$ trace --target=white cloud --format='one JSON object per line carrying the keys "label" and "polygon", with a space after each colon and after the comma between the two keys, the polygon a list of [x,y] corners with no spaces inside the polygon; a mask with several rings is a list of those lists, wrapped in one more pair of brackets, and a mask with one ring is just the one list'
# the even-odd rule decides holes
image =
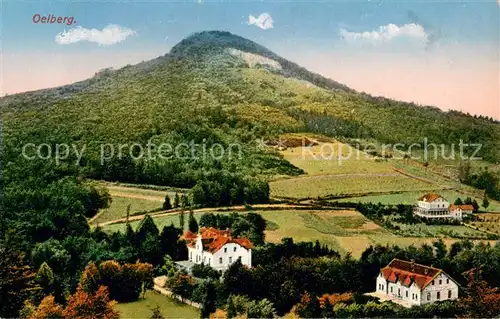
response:
{"label": "white cloud", "polygon": [[273,24],[274,22],[270,14],[268,13],[261,13],[258,18],[255,17],[251,15],[249,16],[248,23],[250,25],[254,25],[260,28],[265,30],[268,29],[273,28]]}
{"label": "white cloud", "polygon": [[350,32],[344,29],[340,29],[340,34],[343,39],[348,42],[356,42],[360,41],[373,43],[375,44],[384,42],[388,42],[394,39],[399,38],[410,38],[423,40],[427,40],[428,36],[425,30],[421,25],[412,23],[399,26],[393,24],[389,24],[384,26],[380,26],[377,30],[361,32]]}
{"label": "white cloud", "polygon": [[123,41],[130,36],[137,34],[135,31],[128,28],[119,26],[119,25],[110,24],[101,30],[95,29],[90,29],[84,28],[80,26],[71,29],[67,31],[61,32],[56,35],[55,39],[56,43],[61,44],[70,44],[85,41],[98,43],[100,45],[110,45],[118,43]]}

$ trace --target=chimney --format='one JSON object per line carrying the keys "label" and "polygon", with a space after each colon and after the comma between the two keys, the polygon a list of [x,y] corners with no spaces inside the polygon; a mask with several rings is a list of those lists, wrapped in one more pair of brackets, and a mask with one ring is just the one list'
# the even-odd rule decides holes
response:
{"label": "chimney", "polygon": [[415,261],[416,260],[412,259],[411,260],[410,268],[413,273],[414,271],[415,265]]}

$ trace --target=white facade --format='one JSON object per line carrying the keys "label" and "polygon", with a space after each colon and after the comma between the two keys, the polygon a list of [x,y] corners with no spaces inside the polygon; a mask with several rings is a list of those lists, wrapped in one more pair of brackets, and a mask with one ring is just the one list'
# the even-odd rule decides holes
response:
{"label": "white facade", "polygon": [[241,257],[241,264],[251,267],[252,263],[251,255],[252,251],[234,242],[229,242],[214,251],[210,251],[204,248],[201,237],[200,235],[196,240],[194,247],[188,246],[188,257],[191,262],[198,264],[205,264],[217,270],[225,270],[233,263]]}
{"label": "white facade", "polygon": [[433,282],[424,288],[421,295],[422,304],[432,303],[437,301],[448,300],[453,300],[458,298],[459,290],[457,283],[452,280],[448,275],[444,273],[440,273],[433,281]]}
{"label": "white facade", "polygon": [[449,211],[449,207],[450,205],[448,201],[442,197],[436,194],[428,194],[423,196],[418,200],[417,204],[414,208],[414,214],[421,217],[430,218],[452,218],[452,217]]}
{"label": "white facade", "polygon": [[470,205],[452,205],[444,198],[436,194],[428,194],[421,197],[414,208],[413,213],[418,216],[430,219],[447,219],[462,220],[467,214],[472,214],[473,210],[470,209]]}
{"label": "white facade", "polygon": [[[422,305],[439,301],[457,299],[459,294],[459,286],[454,280],[441,270],[437,270],[436,274],[432,277],[420,274],[407,272],[406,270],[392,269],[388,271],[392,274],[387,278],[384,277],[383,268],[377,277],[376,282],[376,289],[374,296],[385,299],[390,300],[408,307],[416,305]],[[409,276],[412,280],[407,280]]]}

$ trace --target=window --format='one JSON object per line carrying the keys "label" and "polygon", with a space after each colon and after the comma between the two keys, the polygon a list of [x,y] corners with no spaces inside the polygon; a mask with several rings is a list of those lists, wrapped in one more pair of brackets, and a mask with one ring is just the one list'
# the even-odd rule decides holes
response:
{"label": "window", "polygon": [[431,294],[429,293],[427,293],[427,301],[430,301],[431,297]]}
{"label": "window", "polygon": [[441,285],[442,284],[442,280],[439,280],[439,285]]}
{"label": "window", "polygon": [[432,279],[432,285],[436,284],[435,283],[434,279],[433,281]]}
{"label": "window", "polygon": [[448,299],[451,299],[452,297],[452,292],[450,289],[448,292]]}
{"label": "window", "polygon": [[223,263],[223,259],[221,256],[219,259],[219,263],[222,264]]}
{"label": "window", "polygon": [[233,250],[235,253],[237,249],[237,247],[234,247]]}
{"label": "window", "polygon": [[398,290],[398,296],[401,296],[401,291],[399,287]]}
{"label": "window", "polygon": [[224,253],[227,253],[227,247],[224,248]]}
{"label": "window", "polygon": [[449,284],[449,279],[446,279],[446,283]]}
{"label": "window", "polygon": [[408,299],[409,294],[407,290],[406,292],[406,296]]}
{"label": "window", "polygon": [[436,300],[440,300],[440,292],[437,292],[436,298],[438,299]]}
{"label": "window", "polygon": [[229,263],[232,263],[232,257],[229,257]]}
{"label": "window", "polygon": [[390,287],[391,294],[393,291],[393,287]]}

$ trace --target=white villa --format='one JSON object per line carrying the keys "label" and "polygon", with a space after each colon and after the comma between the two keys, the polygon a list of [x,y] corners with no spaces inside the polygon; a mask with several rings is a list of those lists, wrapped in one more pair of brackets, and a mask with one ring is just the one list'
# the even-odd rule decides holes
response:
{"label": "white villa", "polygon": [[183,237],[187,243],[189,262],[197,264],[204,264],[210,266],[215,269],[224,271],[233,263],[240,258],[242,264],[251,267],[252,261],[251,257],[253,245],[247,238],[232,238],[230,230],[218,230],[212,227],[207,228],[203,227],[199,230],[199,234],[195,234],[189,231],[185,232]]}
{"label": "white villa", "polygon": [[452,300],[458,298],[459,290],[458,284],[448,275],[440,269],[397,259],[393,259],[390,264],[381,269],[376,281],[376,290],[372,295],[382,300],[389,300],[407,307],[426,304],[444,300]]}
{"label": "white villa", "polygon": [[444,219],[451,219],[462,220],[464,216],[471,215],[474,209],[472,205],[458,205],[450,204],[445,198],[438,194],[433,193],[429,193],[424,195],[419,198],[417,203],[414,207],[413,213],[418,216],[426,218],[435,219],[435,218]]}

